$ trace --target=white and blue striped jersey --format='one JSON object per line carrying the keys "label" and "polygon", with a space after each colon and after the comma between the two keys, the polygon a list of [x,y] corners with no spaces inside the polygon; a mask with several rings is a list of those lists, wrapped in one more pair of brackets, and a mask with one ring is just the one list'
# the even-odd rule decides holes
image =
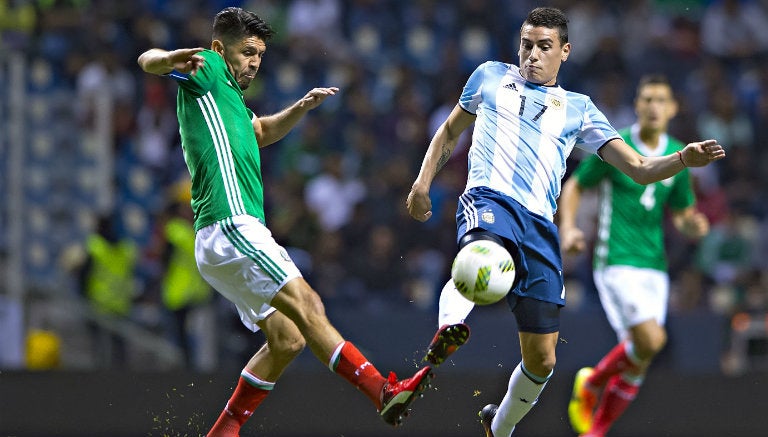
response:
{"label": "white and blue striped jersey", "polygon": [[464,110],[477,116],[468,160],[469,172],[466,190],[474,187],[485,186],[512,197],[532,212],[553,220],[561,187],[561,180],[565,173],[567,158],[575,146],[593,154],[609,140],[621,137],[587,95],[564,90],[559,86],[543,86],[527,82],[521,75],[516,65],[491,61],[482,64],[473,72],[463,90],[459,103]]}

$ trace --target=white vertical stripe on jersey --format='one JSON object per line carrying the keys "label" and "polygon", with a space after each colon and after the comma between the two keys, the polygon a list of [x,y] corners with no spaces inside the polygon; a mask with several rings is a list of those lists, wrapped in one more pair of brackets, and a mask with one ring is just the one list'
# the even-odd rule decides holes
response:
{"label": "white vertical stripe on jersey", "polygon": [[223,151],[225,155],[225,160],[227,167],[230,171],[228,175],[234,187],[234,197],[232,200],[236,207],[235,214],[245,214],[245,208],[238,180],[233,158],[228,134],[216,103],[211,93],[209,91],[206,98],[211,104],[216,120],[221,132],[224,143]]}
{"label": "white vertical stripe on jersey", "polygon": [[237,180],[228,138],[216,104],[210,92],[197,99],[200,108],[212,137],[227,199],[231,212],[235,215],[240,215],[245,213],[245,209]]}
{"label": "white vertical stripe on jersey", "polygon": [[[520,118],[518,114],[521,103],[520,95],[498,86],[496,90],[496,96],[494,100],[508,99],[510,103],[502,105],[496,105],[496,115],[491,119],[492,125],[487,127],[487,131],[494,130],[486,139],[496,139],[487,144],[493,152],[487,161],[490,175],[488,179],[491,187],[498,189],[498,187],[510,187],[500,191],[508,193],[513,185],[513,180],[518,170],[517,161],[520,151],[521,127]],[[514,144],[516,147],[500,147],[507,144]],[[499,84],[504,82],[503,77]]]}
{"label": "white vertical stripe on jersey", "polygon": [[597,268],[604,267],[608,256],[608,241],[610,237],[611,222],[613,217],[612,210],[612,192],[613,186],[610,180],[604,179],[599,186],[599,207],[597,237],[595,255],[595,263]]}
{"label": "white vertical stripe on jersey", "polygon": [[[540,121],[542,128],[542,132],[538,139],[536,154],[538,158],[535,162],[534,178],[539,180],[533,183],[525,204],[536,204],[536,198],[540,202],[547,200],[552,211],[557,207],[555,199],[559,196],[561,185],[561,180],[565,173],[565,159],[570,153],[573,148],[573,144],[565,143],[561,149],[559,139],[566,122],[566,110],[547,110],[542,114]],[[560,88],[547,89],[546,95],[555,94],[550,92]],[[548,215],[543,211],[533,211],[542,215]],[[554,198],[550,197],[547,193],[554,193]],[[552,174],[557,174],[553,179]]]}

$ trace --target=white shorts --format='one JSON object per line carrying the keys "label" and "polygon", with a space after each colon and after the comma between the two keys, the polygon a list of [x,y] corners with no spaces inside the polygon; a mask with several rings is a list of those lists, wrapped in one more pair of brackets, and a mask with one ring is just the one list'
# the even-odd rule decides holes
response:
{"label": "white shorts", "polygon": [[276,310],[269,305],[274,295],[289,281],[302,275],[284,248],[277,244],[268,228],[256,218],[248,215],[241,215],[226,219],[198,230],[195,242],[195,255],[198,268],[203,278],[213,287],[234,304],[244,325],[254,332],[260,330],[256,324]]}
{"label": "white shorts", "polygon": [[666,320],[669,291],[669,279],[667,273],[654,269],[626,266],[608,266],[594,271],[594,278],[601,302],[609,322],[615,331],[620,341],[626,339],[629,328],[649,320],[656,320],[662,327]]}

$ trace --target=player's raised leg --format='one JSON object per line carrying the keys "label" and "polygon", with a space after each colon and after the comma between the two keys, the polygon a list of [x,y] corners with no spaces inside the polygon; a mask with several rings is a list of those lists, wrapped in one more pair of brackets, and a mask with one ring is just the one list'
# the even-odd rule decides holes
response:
{"label": "player's raised leg", "polygon": [[330,369],[344,378],[365,394],[374,404],[384,420],[393,426],[397,426],[406,414],[410,405],[429,385],[432,375],[430,366],[422,368],[410,378],[400,381],[391,372],[388,378],[384,378],[370,361],[351,343],[345,340],[331,324],[326,315],[323,304],[319,296],[303,278],[295,278],[286,284],[270,303],[295,323],[313,354],[322,362],[327,364]]}
{"label": "player's raised leg", "polygon": [[450,278],[441,291],[439,302],[438,323],[439,327],[428,347],[424,359],[437,367],[441,364],[469,339],[470,332],[469,326],[463,322],[474,307],[474,303],[463,297],[456,288]]}

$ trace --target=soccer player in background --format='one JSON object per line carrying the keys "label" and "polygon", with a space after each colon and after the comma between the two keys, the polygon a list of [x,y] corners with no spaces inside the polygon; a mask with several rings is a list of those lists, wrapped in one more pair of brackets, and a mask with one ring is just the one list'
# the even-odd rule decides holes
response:
{"label": "soccer player in background", "polygon": [[[626,143],[587,96],[564,90],[556,83],[559,69],[570,53],[567,18],[558,8],[539,7],[530,12],[520,30],[519,66],[500,62],[484,62],[472,73],[465,86],[458,103],[430,141],[418,175],[406,200],[409,215],[422,222],[432,216],[429,192],[433,179],[449,158],[461,133],[474,123],[466,188],[458,201],[457,222],[457,241],[459,248],[474,240],[487,239],[504,245],[516,262],[517,279],[506,299],[517,321],[522,360],[512,373],[506,393],[500,403],[486,405],[479,414],[487,437],[509,437],[518,423],[533,406],[553,373],[559,329],[559,312],[565,301],[558,231],[553,220],[566,160],[573,148],[578,147],[612,165],[638,183],[647,184],[669,178],[690,166],[702,166],[724,157],[723,148],[714,140],[690,143],[677,153],[648,157],[642,155]],[[438,328],[425,358],[437,366],[467,340],[470,331],[464,323],[474,304],[463,297],[449,280],[440,293]]]}
{"label": "soccer player in background", "polygon": [[[564,185],[560,200],[559,225],[562,247],[565,252],[578,253],[586,248],[585,235],[575,224],[582,191],[599,187],[598,228],[593,260],[594,266],[593,275],[601,303],[608,320],[618,336],[619,343],[601,359],[595,368],[587,367],[577,371],[572,398],[569,404],[569,416],[573,429],[582,436],[602,437],[635,398],[653,357],[665,346],[667,336],[663,325],[666,318],[669,288],[664,240],[664,219],[668,207],[675,228],[690,239],[699,239],[709,231],[708,219],[694,208],[695,199],[689,172],[685,170],[664,180],[641,186],[594,155],[582,161]],[[667,134],[668,123],[677,114],[677,104],[670,84],[663,76],[649,75],[640,79],[635,98],[636,123],[620,132],[623,139],[642,156],[676,155],[685,145]]]}
{"label": "soccer player in background", "polygon": [[339,91],[335,87],[313,89],[297,102],[274,115],[257,117],[245,104],[242,92],[254,79],[266,50],[266,42],[273,34],[272,28],[255,14],[231,6],[219,12],[214,19],[211,49],[195,48],[173,50],[151,49],[140,55],[137,62],[145,72],[172,77],[178,83],[177,112],[184,155],[192,180],[192,206],[195,217],[195,249],[198,268],[205,279],[236,306],[242,322],[252,331],[263,330],[267,343],[253,355],[242,371],[236,389],[207,436],[236,436],[244,423],[274,387],[277,380],[289,364],[307,345],[319,360],[363,392],[371,401],[387,424],[398,425],[410,404],[428,385],[431,374],[430,366],[422,367],[413,377],[398,381],[393,372],[385,379],[352,343],[345,340],[327,319],[320,297],[305,280],[284,249],[276,243],[265,223],[259,149],[282,139],[305,114]]}

